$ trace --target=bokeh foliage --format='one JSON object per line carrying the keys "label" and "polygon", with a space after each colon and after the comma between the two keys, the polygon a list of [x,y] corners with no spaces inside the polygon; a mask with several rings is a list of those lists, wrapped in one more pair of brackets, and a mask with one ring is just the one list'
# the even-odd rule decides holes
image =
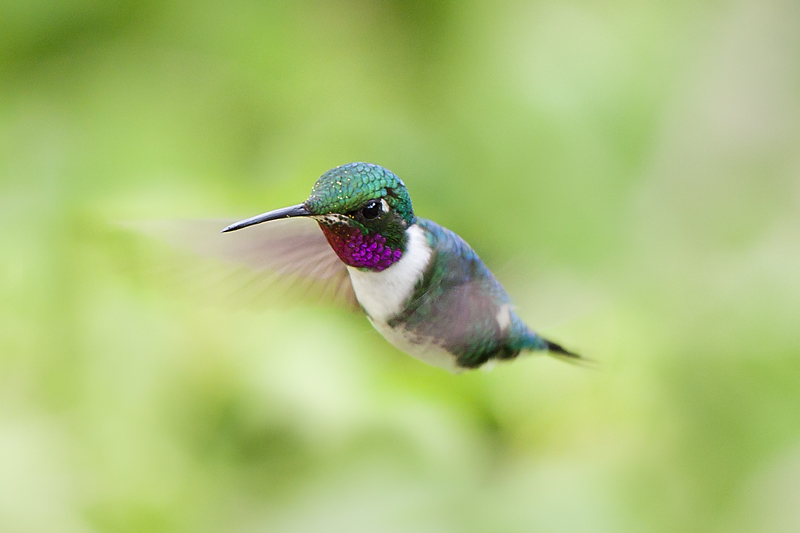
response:
{"label": "bokeh foliage", "polygon": [[[0,530],[5,532],[402,531],[797,531],[800,526],[800,10],[795,0],[635,1],[202,1],[6,0],[0,4]],[[522,317],[552,338],[601,361],[604,371],[592,372],[540,357],[455,377],[399,354],[372,331],[363,317],[316,305],[238,305],[204,292],[195,262],[119,225],[118,221],[250,215],[303,200],[317,176],[334,165],[361,160],[383,164],[405,179],[418,213],[455,229],[481,253],[513,295]]]}

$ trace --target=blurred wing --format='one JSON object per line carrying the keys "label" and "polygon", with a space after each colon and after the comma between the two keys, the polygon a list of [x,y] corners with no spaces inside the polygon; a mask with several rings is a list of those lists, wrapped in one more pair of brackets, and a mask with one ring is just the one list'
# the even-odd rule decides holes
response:
{"label": "blurred wing", "polygon": [[178,248],[187,249],[201,256],[217,258],[230,263],[247,267],[253,274],[241,276],[250,292],[269,290],[275,285],[282,285],[318,295],[320,299],[331,299],[354,310],[359,308],[346,267],[332,250],[316,222],[308,219],[296,219],[278,220],[223,234],[221,230],[236,220],[212,220],[168,221],[138,223],[133,226]]}

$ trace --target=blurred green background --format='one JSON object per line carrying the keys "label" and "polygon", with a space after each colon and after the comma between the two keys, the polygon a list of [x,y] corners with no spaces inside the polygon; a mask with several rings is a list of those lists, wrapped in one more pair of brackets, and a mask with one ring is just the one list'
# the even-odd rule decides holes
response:
{"label": "blurred green background", "polygon": [[[217,1],[0,1],[0,532],[550,532],[795,532],[800,528],[800,7],[796,0],[638,1]],[[120,227],[118,221],[248,216],[301,201],[324,170],[353,160],[383,164],[406,181],[418,214],[453,228],[475,247],[512,294],[523,319],[548,336],[603,363],[597,373],[538,356],[457,377],[424,365],[387,345],[363,317],[320,305],[237,305],[190,288],[204,283],[192,257],[184,257],[187,283],[169,247]]]}

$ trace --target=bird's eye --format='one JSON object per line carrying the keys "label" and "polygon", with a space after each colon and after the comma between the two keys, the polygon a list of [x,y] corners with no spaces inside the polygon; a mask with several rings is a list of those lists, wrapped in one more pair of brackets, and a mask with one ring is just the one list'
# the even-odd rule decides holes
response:
{"label": "bird's eye", "polygon": [[371,200],[362,208],[361,213],[364,218],[368,220],[372,220],[380,216],[382,211],[382,207],[379,201]]}

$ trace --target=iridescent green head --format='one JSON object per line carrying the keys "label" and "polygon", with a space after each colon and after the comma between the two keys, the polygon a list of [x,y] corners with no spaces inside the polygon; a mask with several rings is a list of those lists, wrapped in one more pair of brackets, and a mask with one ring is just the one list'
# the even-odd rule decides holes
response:
{"label": "iridescent green head", "polygon": [[403,182],[395,174],[380,166],[367,163],[350,163],[330,170],[321,176],[314,185],[308,199],[302,204],[265,213],[229,226],[223,232],[232,231],[263,222],[288,217],[311,217],[317,221],[331,246],[337,254],[347,265],[366,269],[383,270],[399,260],[405,251],[407,242],[406,229],[415,222],[411,200]]}
{"label": "iridescent green head", "polygon": [[391,210],[398,215],[409,225],[414,222],[414,217],[411,200],[402,180],[389,170],[377,165],[366,163],[350,163],[327,171],[316,182],[309,197],[304,204],[314,216],[330,214],[350,215],[362,209],[371,201],[385,200]]}

